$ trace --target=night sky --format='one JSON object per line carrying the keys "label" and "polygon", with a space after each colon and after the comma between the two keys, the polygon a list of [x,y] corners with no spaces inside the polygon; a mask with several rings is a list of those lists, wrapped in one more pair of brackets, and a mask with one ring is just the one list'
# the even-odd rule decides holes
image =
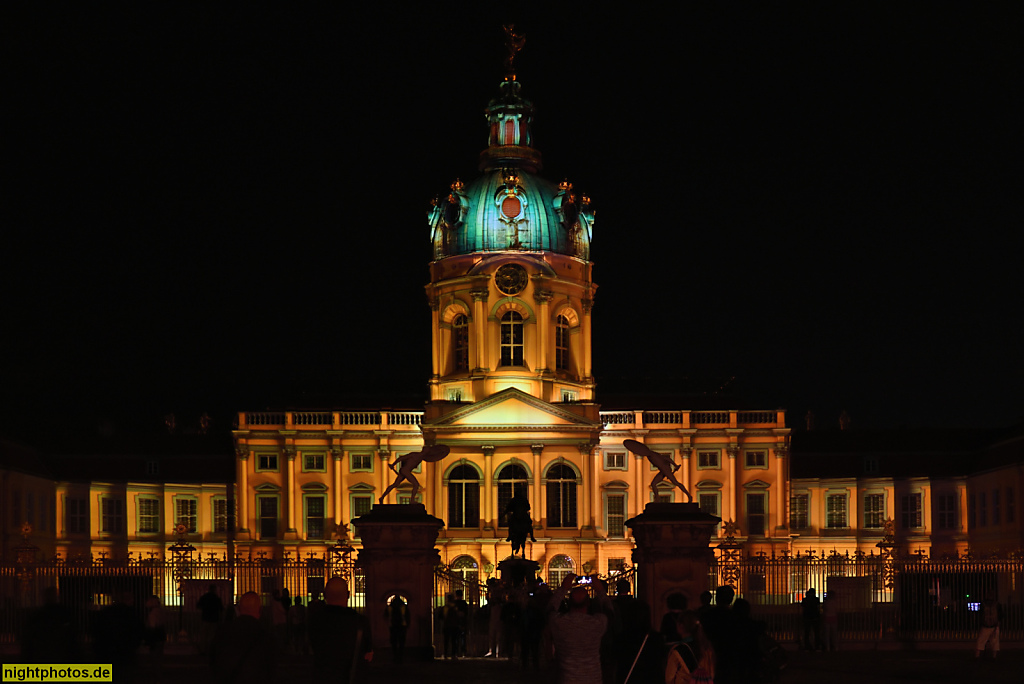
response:
{"label": "night sky", "polygon": [[855,428],[1002,426],[1024,418],[1024,356],[1021,343],[1021,15],[1012,5],[782,6],[709,15],[680,11],[625,16],[551,4],[543,15],[450,5],[412,10],[312,10],[302,7],[89,6],[2,8],[6,167],[15,174],[5,185],[0,433],[22,438],[43,426],[158,425],[168,411],[189,422],[206,410],[226,429],[233,411],[309,407],[422,407],[430,368],[429,313],[424,293],[430,252],[426,210],[456,177],[471,180],[487,137],[483,109],[502,77],[503,21],[528,37],[517,66],[524,94],[536,104],[535,137],[550,180],[568,179],[592,198],[597,213],[592,254],[595,265],[594,351],[599,400],[607,408],[786,408],[796,428],[810,407],[826,427],[846,408]]}

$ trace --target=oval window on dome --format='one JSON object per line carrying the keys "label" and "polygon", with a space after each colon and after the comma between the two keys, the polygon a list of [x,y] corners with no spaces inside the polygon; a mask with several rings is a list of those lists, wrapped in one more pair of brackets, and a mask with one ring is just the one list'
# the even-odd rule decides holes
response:
{"label": "oval window on dome", "polygon": [[508,196],[503,201],[501,205],[501,211],[504,216],[511,219],[519,216],[522,210],[522,205],[520,200],[514,196]]}

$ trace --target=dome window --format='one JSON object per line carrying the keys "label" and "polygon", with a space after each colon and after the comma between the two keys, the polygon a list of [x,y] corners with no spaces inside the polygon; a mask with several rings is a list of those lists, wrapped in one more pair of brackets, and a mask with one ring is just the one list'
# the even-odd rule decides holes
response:
{"label": "dome window", "polygon": [[522,212],[522,203],[519,198],[513,195],[509,195],[501,202],[501,212],[506,218],[513,219],[518,217]]}

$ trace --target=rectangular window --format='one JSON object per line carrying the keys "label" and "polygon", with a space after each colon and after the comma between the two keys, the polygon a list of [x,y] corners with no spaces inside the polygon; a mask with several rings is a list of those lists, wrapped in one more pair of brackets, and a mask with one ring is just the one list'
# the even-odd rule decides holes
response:
{"label": "rectangular window", "polygon": [[901,497],[902,501],[901,511],[903,527],[906,529],[914,529],[922,527],[922,496],[919,492],[914,494],[904,495]]}
{"label": "rectangular window", "polygon": [[720,451],[700,451],[698,454],[698,468],[720,468]]}
{"label": "rectangular window", "polygon": [[[711,515],[720,516],[720,494],[716,491],[712,492],[698,492],[697,499],[700,510]],[[715,526],[716,533],[720,526],[720,523]]]}
{"label": "rectangular window", "polygon": [[258,500],[259,526],[260,539],[275,539],[278,535],[278,500],[276,496],[260,496]]}
{"label": "rectangular window", "polygon": [[607,574],[609,575],[618,574],[625,571],[626,563],[625,558],[607,558]]}
{"label": "rectangular window", "polygon": [[884,527],[885,513],[885,494],[867,494],[864,498],[864,527],[867,529],[880,529]]}
{"label": "rectangular window", "polygon": [[197,532],[197,499],[190,497],[175,497],[175,525],[183,524],[189,534]]}
{"label": "rectangular window", "polygon": [[257,453],[257,471],[278,471],[278,455],[275,453],[265,453]]}
{"label": "rectangular window", "polygon": [[[354,519],[371,512],[373,499],[372,495],[353,495],[351,499],[352,505],[352,513],[351,518]],[[359,538],[358,527],[353,527],[352,532],[354,538]]]}
{"label": "rectangular window", "polygon": [[373,457],[372,453],[350,453],[350,472],[372,472],[373,468]]}
{"label": "rectangular window", "polygon": [[665,489],[659,488],[657,492],[652,492],[652,501],[659,503],[673,503],[674,499],[674,488]]}
{"label": "rectangular window", "polygon": [[970,494],[968,498],[968,520],[969,528],[973,529],[977,526],[976,505],[976,494]]}
{"label": "rectangular window", "polygon": [[124,501],[110,497],[101,497],[101,532],[113,534],[122,534],[124,531]]}
{"label": "rectangular window", "polygon": [[747,526],[747,535],[764,536],[767,528],[767,508],[766,504],[767,494],[760,492],[746,494]]}
{"label": "rectangular window", "polygon": [[799,530],[806,529],[809,523],[808,515],[809,509],[809,495],[805,493],[791,495],[790,507],[790,525],[791,529]]}
{"label": "rectangular window", "polygon": [[231,513],[228,500],[224,498],[217,498],[213,500],[213,507],[214,533],[226,533],[229,528],[229,521]]}
{"label": "rectangular window", "polygon": [[562,389],[561,394],[561,402],[574,402],[578,401],[578,392],[569,390]]}
{"label": "rectangular window", "polygon": [[625,538],[625,512],[626,494],[615,494],[606,494],[606,507],[607,529],[609,538]]}
{"label": "rectangular window", "polygon": [[138,533],[151,534],[160,532],[160,500],[153,498],[140,498],[138,502]]}
{"label": "rectangular window", "polygon": [[949,530],[954,530],[958,528],[957,519],[957,500],[955,495],[951,494],[942,494],[937,497],[937,508],[938,516],[937,525],[938,529]]}
{"label": "rectangular window", "polygon": [[325,498],[322,496],[307,496],[305,501],[306,505],[306,537],[310,540],[319,540],[325,538]]}
{"label": "rectangular window", "polygon": [[321,453],[310,453],[308,454],[303,454],[303,466],[304,471],[325,471],[325,454]]}
{"label": "rectangular window", "polygon": [[448,401],[458,402],[462,401],[463,392],[462,388],[448,388],[446,391],[446,396]]}
{"label": "rectangular window", "polygon": [[1008,488],[1006,494],[1006,517],[1008,523],[1015,523],[1015,492],[1013,488]]}
{"label": "rectangular window", "polygon": [[986,493],[982,492],[978,496],[978,518],[979,526],[982,527],[987,526],[988,522],[988,515],[987,498]]}
{"label": "rectangular window", "polygon": [[829,494],[826,498],[826,527],[830,529],[842,529],[847,528],[847,498],[846,494]]}
{"label": "rectangular window", "polygon": [[604,470],[627,470],[626,452],[604,452]]}
{"label": "rectangular window", "polygon": [[415,502],[412,497],[411,492],[406,491],[404,492],[399,492],[397,498],[398,503],[401,504],[422,503],[422,492],[418,492],[415,497]]}
{"label": "rectangular window", "polygon": [[876,456],[863,456],[863,472],[866,474],[878,474],[879,470],[879,458]]}
{"label": "rectangular window", "polygon": [[67,533],[80,534],[89,532],[88,519],[89,515],[88,508],[88,503],[87,499],[71,498],[65,499]]}
{"label": "rectangular window", "polygon": [[1000,491],[999,489],[992,490],[992,525],[1000,525],[1001,523]]}
{"label": "rectangular window", "polygon": [[745,455],[746,465],[747,468],[767,468],[767,452],[762,450],[757,451],[747,451]]}

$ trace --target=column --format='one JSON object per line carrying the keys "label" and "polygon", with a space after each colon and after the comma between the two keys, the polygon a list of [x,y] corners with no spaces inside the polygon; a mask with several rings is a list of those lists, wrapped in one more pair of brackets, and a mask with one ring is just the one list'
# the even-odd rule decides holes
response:
{"label": "column", "polygon": [[283,496],[284,500],[283,504],[287,513],[287,521],[286,536],[294,536],[297,534],[295,524],[295,497],[294,492],[295,482],[294,467],[296,455],[296,451],[291,447],[284,447],[284,453],[286,460],[286,483]]}
{"label": "column", "polygon": [[238,503],[237,520],[236,524],[239,532],[243,534],[247,537],[249,533],[249,521],[248,512],[249,490],[247,482],[247,477],[248,463],[251,452],[244,446],[240,446],[236,449],[237,463]]}
{"label": "column", "polygon": [[[632,498],[633,502],[630,507],[634,516],[641,514],[649,500],[649,484],[652,478],[647,475],[649,471],[646,460],[643,456],[634,454],[634,480],[635,494]],[[635,440],[645,443],[645,437],[648,431],[641,429],[633,429],[631,434]],[[637,410],[634,425],[642,426],[642,412]],[[631,452],[627,452],[627,460]]]}
{"label": "column", "polygon": [[535,444],[531,446],[535,496],[531,513],[532,520],[544,520],[545,524],[541,526],[546,535],[546,493],[541,482],[541,456],[544,448],[544,444]]}
{"label": "column", "polygon": [[[737,501],[739,490],[737,479],[736,459],[739,452],[739,446],[734,444],[726,448],[728,459],[728,471],[727,480],[729,491],[728,498],[727,519],[738,523],[737,514]],[[746,534],[746,524],[738,526]]]}
{"label": "column", "polygon": [[[390,457],[390,453],[385,446],[377,450],[377,454],[379,461],[379,487],[377,497],[379,498],[391,483],[391,472],[388,463]],[[394,498],[397,493],[393,490],[389,496]],[[388,501],[383,502],[388,504]]]}
{"label": "column", "polygon": [[475,335],[471,345],[475,347],[474,371],[480,371],[487,367],[486,360],[486,325],[485,304],[488,298],[488,289],[483,289],[470,291],[473,302],[473,320]]}
{"label": "column", "polygon": [[775,471],[776,475],[775,479],[776,497],[776,517],[777,515],[776,529],[784,530],[788,529],[788,517],[787,512],[789,501],[789,494],[787,490],[788,484],[788,479],[785,474],[786,470],[785,466],[788,449],[786,445],[776,445],[775,449],[776,465]]}
{"label": "column", "polygon": [[[432,378],[438,378],[442,373],[442,361],[440,355],[440,325],[439,302],[438,297],[430,297],[428,303],[431,310],[432,331],[431,342],[432,364]],[[438,399],[444,397],[432,397],[432,399]]]}
{"label": "column", "polygon": [[[589,445],[590,449],[590,460],[591,464],[590,473],[590,489],[591,523],[592,529],[596,530],[603,525],[603,519],[602,502],[600,494],[599,478],[599,474],[601,470],[601,456],[598,443],[593,443]],[[586,478],[583,483],[586,487]],[[598,522],[602,523],[600,526]]]}
{"label": "column", "polygon": [[333,499],[334,507],[334,521],[336,525],[342,524],[342,504],[344,497],[344,493],[342,489],[342,450],[339,448],[331,448],[330,454],[333,470],[333,485],[334,495]]}
{"label": "column", "polygon": [[[495,530],[498,525],[495,516],[493,473],[493,462],[494,446],[483,446],[482,449],[484,456],[484,467],[483,480],[481,484],[483,488],[482,496],[484,509],[483,517],[485,521],[485,529]],[[497,512],[498,518],[500,519],[501,512]]]}
{"label": "column", "polygon": [[534,293],[534,301],[540,304],[539,311],[540,309],[539,318],[537,322],[539,349],[537,371],[547,371],[551,369],[549,362],[549,348],[551,345],[551,340],[549,340],[549,333],[551,329],[551,325],[549,309],[549,304],[553,297],[553,293],[549,291],[537,289]]}
{"label": "column", "polygon": [[592,376],[591,343],[591,312],[594,300],[587,298],[582,299],[583,319],[582,323],[583,329],[583,378],[589,380]]}
{"label": "column", "polygon": [[680,480],[683,485],[691,495],[691,501],[697,502],[696,493],[691,485],[691,476],[690,467],[692,450],[692,446],[688,445],[684,445],[680,448],[681,466],[679,472],[681,475]]}

